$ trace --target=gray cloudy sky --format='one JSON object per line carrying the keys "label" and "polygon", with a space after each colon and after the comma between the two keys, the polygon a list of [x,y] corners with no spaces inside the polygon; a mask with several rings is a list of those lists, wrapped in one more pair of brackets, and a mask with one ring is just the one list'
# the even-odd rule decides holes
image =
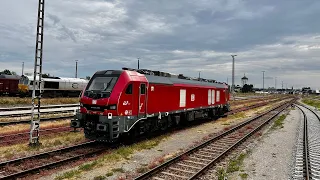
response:
{"label": "gray cloudy sky", "polygon": [[[46,0],[45,11],[44,52],[43,71],[57,76],[74,77],[75,73],[75,59],[79,60],[79,77],[91,76],[95,71],[105,69],[118,69],[122,67],[137,67],[137,57],[141,58],[139,67],[193,76],[197,76],[200,70],[202,77],[214,79],[231,83],[232,54],[237,54],[235,68],[236,84],[240,84],[240,79],[245,72],[250,82],[256,87],[262,87],[262,71],[265,71],[265,87],[274,86],[277,77],[277,88],[281,87],[281,80],[289,87],[311,86],[313,88],[320,88],[320,65],[319,61],[320,51],[320,26],[318,22],[320,15],[320,1],[310,0],[303,1],[299,0],[196,0],[122,0]],[[0,70],[9,69],[21,74],[21,63],[25,61],[25,72],[32,72],[34,57],[37,10],[38,0],[1,0],[0,5]]]}

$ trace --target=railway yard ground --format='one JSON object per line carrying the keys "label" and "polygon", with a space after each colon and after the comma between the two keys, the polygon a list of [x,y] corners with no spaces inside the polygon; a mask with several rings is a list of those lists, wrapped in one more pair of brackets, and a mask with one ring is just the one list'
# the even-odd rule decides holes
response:
{"label": "railway yard ground", "polygon": [[[203,142],[214,136],[222,131],[227,131],[236,125],[262,113],[288,100],[276,101],[271,100],[282,96],[276,95],[263,95],[258,96],[250,95],[245,98],[230,102],[235,108],[259,103],[263,100],[271,103],[252,109],[243,111],[215,120],[193,125],[193,126],[174,131],[129,145],[114,148],[92,157],[87,157],[80,160],[37,173],[23,178],[24,179],[50,179],[54,180],[63,179],[112,179],[116,180],[121,179],[131,179],[140,175],[175,156],[182,152]],[[207,172],[204,177],[210,177],[209,179],[244,179],[289,179],[292,175],[295,157],[298,127],[301,123],[302,119],[302,115],[296,107],[288,107],[285,111],[281,112],[267,127],[262,128],[258,133],[238,147],[235,151],[219,162],[220,169],[217,171]],[[42,145],[38,148],[32,148],[28,147],[26,142],[12,145],[0,145],[0,162],[16,158],[34,154],[79,143],[84,142],[83,132],[71,132],[71,130],[54,133],[45,136],[41,138]],[[26,124],[13,125],[0,127],[0,134],[6,134],[19,133],[27,131],[30,125]],[[57,121],[42,122],[41,129],[68,126],[69,120],[55,120]],[[311,105],[312,109],[319,104],[320,100],[310,97],[306,97],[299,101],[299,102]],[[76,103],[76,101],[64,101],[68,104]],[[54,104],[63,104],[61,101]],[[260,100],[252,100],[260,97]],[[47,104],[51,104],[48,99]],[[20,102],[18,106],[24,104]]]}

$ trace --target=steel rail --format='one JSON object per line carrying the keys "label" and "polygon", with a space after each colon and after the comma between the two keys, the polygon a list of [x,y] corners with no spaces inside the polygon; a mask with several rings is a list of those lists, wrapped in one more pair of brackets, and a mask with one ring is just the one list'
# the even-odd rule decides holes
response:
{"label": "steel rail", "polygon": [[137,179],[135,180],[145,179],[157,173],[162,169],[171,165],[176,162],[180,161],[185,156],[187,156],[196,151],[200,149],[217,140],[218,140],[243,127],[251,122],[253,122],[258,119],[272,112],[277,109],[282,108],[277,113],[273,115],[267,120],[244,137],[237,141],[237,142],[227,149],[217,157],[204,167],[202,168],[198,171],[190,178],[188,179],[193,179],[197,177],[207,169],[213,165],[218,160],[235,147],[240,143],[246,139],[255,132],[262,128],[263,125],[267,123],[275,117],[281,112],[285,109],[297,99],[294,99],[294,100],[287,102],[277,106],[274,108],[266,112],[249,119],[246,121],[237,125],[231,129],[230,129],[223,133],[214,137],[199,145],[177,156],[170,160],[165,162],[160,165],[141,175],[134,179]]}
{"label": "steel rail", "polygon": [[[51,105],[41,106],[41,109],[55,108],[64,107],[77,107],[80,105],[78,104],[61,104],[59,105]],[[21,107],[14,107],[6,108],[0,107],[0,112],[3,111],[12,111],[23,110],[27,110],[31,109],[31,106],[23,106]]]}
{"label": "steel rail", "polygon": [[[0,117],[5,118],[20,117],[28,116],[32,113],[30,112],[32,111],[18,114],[0,114]],[[75,111],[72,109],[68,110],[59,110],[53,111],[43,112],[40,113],[44,114],[51,114],[66,113],[70,113]]]}
{"label": "steel rail", "polygon": [[[30,123],[31,120],[23,120],[19,121],[14,121],[4,122],[0,122],[0,126],[3,126],[17,124],[23,124]],[[75,115],[70,115],[68,116],[53,117],[49,118],[41,118],[41,121],[51,121],[63,119],[68,118],[73,118],[74,116]]]}
{"label": "steel rail", "polygon": [[299,103],[295,103],[297,104],[304,107],[309,110],[316,116],[319,121],[320,121],[320,119],[319,115],[310,108],[307,106],[303,104],[298,102]]}
{"label": "steel rail", "polygon": [[[68,152],[79,149],[80,148],[84,148],[87,146],[89,147],[93,145],[97,145],[95,141],[91,141],[87,142],[59,149],[46,152],[30,156],[20,158],[3,162],[0,163],[0,169],[5,167],[11,164],[20,165],[22,161],[33,160],[38,160],[41,158],[49,157],[54,155],[58,153]],[[46,168],[67,162],[77,159],[81,158],[81,157],[90,155],[98,153],[103,151],[107,149],[108,148],[97,148],[95,150],[81,154],[76,155],[59,160],[47,163],[44,164],[39,166],[33,167],[10,174],[4,176],[0,176],[0,179],[13,179],[19,177],[23,175],[28,174],[34,171],[37,171],[41,169]]]}
{"label": "steel rail", "polygon": [[305,113],[300,107],[296,105],[296,106],[302,113],[304,117],[303,134],[303,147],[304,161],[303,161],[305,173],[305,180],[309,180],[310,179],[309,162],[309,155],[308,138],[308,132],[307,115]]}
{"label": "steel rail", "polygon": [[[28,140],[29,136],[28,136],[30,132],[26,131],[22,131],[22,132],[9,133],[1,135],[0,136],[0,146],[6,145],[10,145],[14,144],[21,143],[21,141]],[[69,126],[57,126],[59,127],[45,128],[41,129],[40,131],[42,134],[42,136],[46,136],[51,135],[55,133],[61,133],[70,131],[71,133],[73,128]]]}

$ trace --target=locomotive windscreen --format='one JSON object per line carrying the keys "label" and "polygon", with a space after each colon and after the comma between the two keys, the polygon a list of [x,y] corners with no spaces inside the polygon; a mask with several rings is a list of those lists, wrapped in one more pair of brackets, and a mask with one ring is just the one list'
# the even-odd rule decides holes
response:
{"label": "locomotive windscreen", "polygon": [[110,95],[118,79],[119,75],[120,74],[109,74],[106,73],[102,74],[97,74],[92,77],[89,82],[84,93],[84,97],[85,96],[96,99],[101,98],[105,98],[110,97]]}
{"label": "locomotive windscreen", "polygon": [[117,77],[95,77],[92,81],[90,85],[88,86],[87,90],[92,91],[104,91],[111,92],[117,80]]}

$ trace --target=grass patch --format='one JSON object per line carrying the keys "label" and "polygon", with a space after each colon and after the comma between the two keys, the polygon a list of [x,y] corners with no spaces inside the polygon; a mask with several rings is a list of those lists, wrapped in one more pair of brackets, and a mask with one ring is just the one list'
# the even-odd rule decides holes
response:
{"label": "grass patch", "polygon": [[110,171],[117,173],[116,172],[124,173],[126,171],[122,168],[115,168]]}
{"label": "grass patch", "polygon": [[[31,105],[32,98],[30,97],[23,98],[15,97],[0,97],[0,105]],[[59,98],[42,98],[41,100],[41,104],[44,105],[62,104],[72,104],[79,103],[79,99],[78,97],[70,98],[66,98],[63,97]]]}
{"label": "grass patch", "polygon": [[227,178],[227,174],[223,168],[219,168],[216,174],[218,178],[218,180],[225,180]]}
{"label": "grass patch", "polygon": [[[79,173],[73,173],[74,176],[80,173],[83,172],[91,170],[96,167],[101,166],[102,166],[106,163],[111,164],[113,164],[120,161],[124,159],[130,159],[130,155],[131,155],[136,151],[138,151],[146,149],[150,149],[156,146],[163,140],[168,136],[164,135],[162,136],[156,137],[152,139],[141,142],[128,146],[124,146],[120,147],[112,152],[103,156],[96,160],[91,163],[89,163],[79,166],[77,170],[75,171]],[[106,174],[107,177],[111,176],[115,173],[117,172],[124,173],[125,171],[124,169],[120,168],[114,168],[110,170],[112,171]],[[58,178],[66,176],[64,174],[70,174],[70,171],[65,173],[55,178],[58,180]],[[68,178],[72,178],[73,176],[72,176]],[[73,169],[71,172],[74,171]]]}
{"label": "grass patch", "polygon": [[104,176],[97,176],[92,179],[94,180],[103,180],[107,178]]}
{"label": "grass patch", "polygon": [[[229,162],[226,170],[223,168],[219,168],[216,173],[216,175],[218,178],[218,180],[224,180],[228,177],[228,173],[232,173],[235,172],[240,171],[240,169],[242,165],[244,160],[247,155],[246,153],[241,153],[240,155],[230,160]],[[238,175],[242,178],[247,178],[248,175],[246,173],[242,173]],[[243,172],[242,169],[241,172]]]}
{"label": "grass patch", "polygon": [[318,108],[320,108],[320,100],[305,98],[301,101],[304,103],[311,106]]}
{"label": "grass patch", "polygon": [[97,161],[93,161],[93,162],[85,164],[79,166],[79,170],[84,171],[88,171],[93,169],[98,163]]}
{"label": "grass patch", "polygon": [[247,179],[248,175],[247,173],[241,173],[238,175],[242,178],[240,179]]}
{"label": "grass patch", "polygon": [[112,176],[113,174],[113,172],[109,172],[105,175],[108,177]]}
{"label": "grass patch", "polygon": [[77,133],[71,132],[64,132],[62,133],[58,133],[54,134],[54,137],[52,137],[46,136],[40,139],[40,143],[43,143],[39,146],[35,147],[29,147],[28,143],[12,145],[13,146],[6,146],[0,147],[0,160],[5,159],[11,158],[15,155],[16,156],[23,155],[27,155],[35,153],[39,153],[37,152],[40,151],[58,146],[64,146],[72,144],[79,142],[86,140],[85,139],[82,133],[83,132],[75,132]]}
{"label": "grass patch", "polygon": [[228,167],[226,172],[229,173],[235,172],[240,170],[240,166],[242,165],[243,161],[246,156],[246,154],[242,153],[237,157],[238,158],[233,159],[229,162]]}
{"label": "grass patch", "polygon": [[230,114],[230,118],[245,118],[246,116],[245,112],[238,112],[238,113],[231,115]]}
{"label": "grass patch", "polygon": [[272,127],[274,129],[279,127],[281,128],[285,127],[283,125],[284,123],[283,122],[286,117],[286,115],[282,114],[274,123]]}
{"label": "grass patch", "polygon": [[[11,125],[0,127],[0,134],[4,134],[14,132],[18,133],[23,132],[29,131],[30,129],[30,124],[17,124],[15,125]],[[44,128],[50,128],[66,126],[70,125],[70,120],[61,120],[57,121],[46,121],[41,122],[40,129],[40,130]]]}
{"label": "grass patch", "polygon": [[60,180],[67,179],[77,176],[75,177],[79,177],[80,173],[80,171],[78,170],[71,170],[73,171],[69,171],[63,174],[56,177],[55,180]]}

